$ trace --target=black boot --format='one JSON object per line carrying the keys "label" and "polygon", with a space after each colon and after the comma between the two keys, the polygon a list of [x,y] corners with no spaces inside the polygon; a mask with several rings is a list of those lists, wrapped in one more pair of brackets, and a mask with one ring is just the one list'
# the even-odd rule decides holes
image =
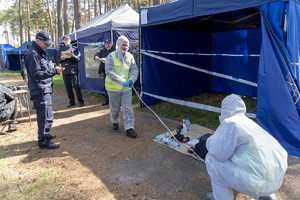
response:
{"label": "black boot", "polygon": [[118,123],[113,123],[113,130],[118,130]]}
{"label": "black boot", "polygon": [[132,128],[127,130],[126,131],[126,135],[131,138],[136,138],[137,136],[137,135]]}
{"label": "black boot", "polygon": [[39,143],[39,148],[42,149],[50,149],[51,150],[59,148],[59,145],[57,144],[55,144],[51,142],[47,144],[42,145],[40,144]]}

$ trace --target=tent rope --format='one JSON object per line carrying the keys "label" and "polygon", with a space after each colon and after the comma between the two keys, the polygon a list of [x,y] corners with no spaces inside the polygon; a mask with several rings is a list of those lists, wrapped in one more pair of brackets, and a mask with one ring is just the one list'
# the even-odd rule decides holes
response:
{"label": "tent rope", "polygon": [[[189,148],[191,147],[187,145],[179,142],[175,137],[173,133],[168,127],[155,112],[144,102],[139,94],[133,86],[132,88],[135,92],[138,97],[143,104],[154,114],[161,123],[168,131],[173,137],[174,140],[181,145],[183,145]],[[200,157],[191,149],[193,153],[194,156],[198,159],[204,162],[205,164],[205,161]]]}

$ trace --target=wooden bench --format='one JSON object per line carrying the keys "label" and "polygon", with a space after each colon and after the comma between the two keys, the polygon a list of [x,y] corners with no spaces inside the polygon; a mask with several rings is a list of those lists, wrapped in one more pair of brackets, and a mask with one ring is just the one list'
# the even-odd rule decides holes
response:
{"label": "wooden bench", "polygon": [[3,126],[0,132],[0,134],[6,134],[6,132],[4,130],[6,126],[14,122],[12,121],[14,120],[7,119],[9,120],[6,120],[2,122],[0,122],[0,125]]}

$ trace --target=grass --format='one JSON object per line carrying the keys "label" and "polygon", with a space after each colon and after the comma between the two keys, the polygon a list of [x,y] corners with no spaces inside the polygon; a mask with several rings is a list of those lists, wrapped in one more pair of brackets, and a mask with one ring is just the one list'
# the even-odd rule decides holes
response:
{"label": "grass", "polygon": [[[191,123],[198,124],[205,127],[215,130],[219,125],[219,118],[218,120],[219,113],[212,112],[178,105],[166,102],[162,102],[155,105],[151,106],[150,105],[151,109],[161,117],[162,117],[178,121],[180,124],[183,118],[190,118]],[[213,106],[220,107],[222,99],[227,95],[225,94],[207,93],[203,93],[185,100],[187,101],[209,105]],[[256,113],[256,100],[252,98],[243,98],[247,107],[247,112],[252,113]],[[136,94],[133,97],[133,105],[134,109],[139,111],[146,112],[152,112],[145,107],[140,108],[140,101]],[[53,80],[55,89],[64,89],[64,84],[61,76],[54,76]],[[20,75],[19,71],[1,70],[0,73],[1,74],[19,77]],[[93,96],[103,98],[101,95],[93,93],[87,91],[83,91],[83,96]]]}

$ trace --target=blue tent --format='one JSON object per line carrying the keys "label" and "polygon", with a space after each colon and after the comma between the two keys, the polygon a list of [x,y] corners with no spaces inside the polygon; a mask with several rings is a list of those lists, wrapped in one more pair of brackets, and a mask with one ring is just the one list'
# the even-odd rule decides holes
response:
{"label": "blue tent", "polygon": [[8,65],[7,52],[8,51],[15,49],[15,47],[14,47],[9,44],[0,44],[0,48],[2,57],[4,63],[3,63],[5,68],[8,68]]}
{"label": "blue tent", "polygon": [[[7,55],[8,62],[7,63],[6,68],[12,70],[21,70],[22,58],[25,54],[27,50],[28,46],[30,46],[32,42],[25,42],[18,48],[14,48],[6,51]],[[46,53],[47,51],[47,56],[48,60],[52,60],[54,64],[56,57],[57,59],[57,53],[58,53],[56,48],[47,48]]]}
{"label": "blue tent", "polygon": [[[114,46],[117,39],[120,35],[124,35],[128,37],[131,44],[138,40],[139,14],[131,8],[128,4],[124,4],[118,8],[112,10],[102,15],[96,17],[75,32],[70,35],[72,41],[76,41],[78,49],[81,55],[81,59],[79,63],[80,79],[80,84],[82,89],[92,92],[99,93],[104,93],[104,80],[98,77],[89,77],[86,72],[87,68],[86,63],[87,56],[89,59],[93,59],[93,55],[87,55],[85,51],[87,47],[93,45],[99,47],[103,44],[106,39],[110,39]],[[95,62],[94,64],[98,67],[100,65]],[[133,50],[133,46],[130,46],[130,49]]]}
{"label": "blue tent", "polygon": [[20,70],[21,68],[21,64],[22,58],[26,51],[28,45],[31,45],[31,42],[25,42],[18,48],[12,49],[7,51],[7,53],[8,63],[7,68],[11,70]]}
{"label": "blue tent", "polygon": [[[299,51],[300,41],[297,34],[300,20],[300,13],[299,0],[282,1],[274,0],[250,0],[246,1],[228,0],[217,1],[205,0],[180,0],[154,7],[140,9],[141,42],[142,64],[141,68],[142,74],[142,92],[145,103],[152,104],[165,99],[169,100],[182,99],[205,92],[215,92],[228,94],[233,93],[251,97],[257,97],[257,122],[275,137],[291,155],[300,156],[300,106],[299,83],[300,74],[299,65],[300,55]],[[287,19],[287,32],[283,31],[284,13]]]}

